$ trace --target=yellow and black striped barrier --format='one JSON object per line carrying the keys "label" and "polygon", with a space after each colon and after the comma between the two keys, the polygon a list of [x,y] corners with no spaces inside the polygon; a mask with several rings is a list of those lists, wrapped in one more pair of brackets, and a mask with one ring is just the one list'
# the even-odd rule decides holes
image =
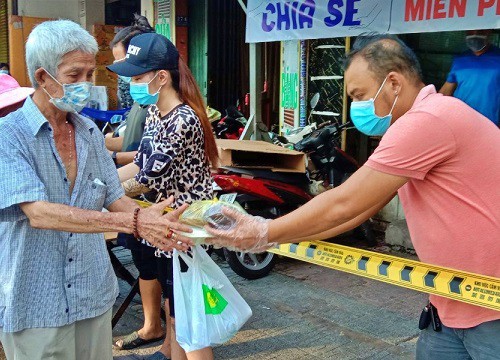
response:
{"label": "yellow and black striped barrier", "polygon": [[[283,244],[269,250],[269,252],[345,272],[373,279],[395,285],[456,300],[475,305],[495,310],[500,311],[500,279],[496,278],[428,264],[403,258],[321,241],[310,241],[297,244]],[[136,200],[141,207],[149,207],[151,203]],[[164,210],[171,211],[171,207]]]}
{"label": "yellow and black striped barrier", "polygon": [[313,241],[296,244],[282,244],[268,251],[276,254],[292,258],[388,283],[391,284],[456,300],[491,309],[500,311],[500,279],[461,271],[437,266],[402,258],[330,243],[322,241]]}

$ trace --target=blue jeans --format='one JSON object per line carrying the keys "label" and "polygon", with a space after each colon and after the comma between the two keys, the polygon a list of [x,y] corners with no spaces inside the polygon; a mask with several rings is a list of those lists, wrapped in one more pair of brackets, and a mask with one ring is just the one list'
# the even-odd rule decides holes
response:
{"label": "blue jeans", "polygon": [[500,359],[500,320],[497,320],[483,323],[475,327],[466,329],[457,329],[446,327],[443,323],[441,332],[435,332],[430,324],[427,329],[421,331],[419,338],[417,342],[416,355],[416,360],[496,360]]}

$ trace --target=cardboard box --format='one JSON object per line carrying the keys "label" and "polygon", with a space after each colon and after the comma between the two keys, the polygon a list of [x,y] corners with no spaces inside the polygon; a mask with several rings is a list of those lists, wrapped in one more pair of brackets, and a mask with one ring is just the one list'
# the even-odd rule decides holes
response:
{"label": "cardboard box", "polygon": [[305,166],[306,154],[288,149],[262,141],[240,140],[234,140],[216,139],[220,159],[219,166],[225,166],[247,168],[269,169],[275,172],[294,172],[305,173]]}

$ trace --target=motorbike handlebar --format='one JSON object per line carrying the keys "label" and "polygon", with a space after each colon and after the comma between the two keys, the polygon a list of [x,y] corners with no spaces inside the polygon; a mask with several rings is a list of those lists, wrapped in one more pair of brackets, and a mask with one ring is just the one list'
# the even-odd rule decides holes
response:
{"label": "motorbike handlebar", "polygon": [[349,121],[339,125],[336,123],[324,126],[319,128],[297,143],[295,144],[294,149],[298,151],[305,152],[312,152],[319,149],[323,148],[326,144],[330,143],[335,139],[340,137],[341,131],[347,128],[353,124]]}

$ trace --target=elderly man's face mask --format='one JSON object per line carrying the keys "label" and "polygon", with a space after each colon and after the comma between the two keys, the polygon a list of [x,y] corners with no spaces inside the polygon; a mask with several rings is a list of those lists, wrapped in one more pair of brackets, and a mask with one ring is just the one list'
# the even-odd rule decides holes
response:
{"label": "elderly man's face mask", "polygon": [[91,82],[81,82],[66,84],[61,84],[54,76],[44,69],[47,74],[56,82],[63,88],[63,96],[59,98],[55,98],[44,89],[46,88],[42,88],[47,94],[50,98],[50,102],[55,106],[62,111],[67,112],[72,112],[77,113],[81,111],[85,106],[88,102],[90,97],[90,91],[93,85]]}

